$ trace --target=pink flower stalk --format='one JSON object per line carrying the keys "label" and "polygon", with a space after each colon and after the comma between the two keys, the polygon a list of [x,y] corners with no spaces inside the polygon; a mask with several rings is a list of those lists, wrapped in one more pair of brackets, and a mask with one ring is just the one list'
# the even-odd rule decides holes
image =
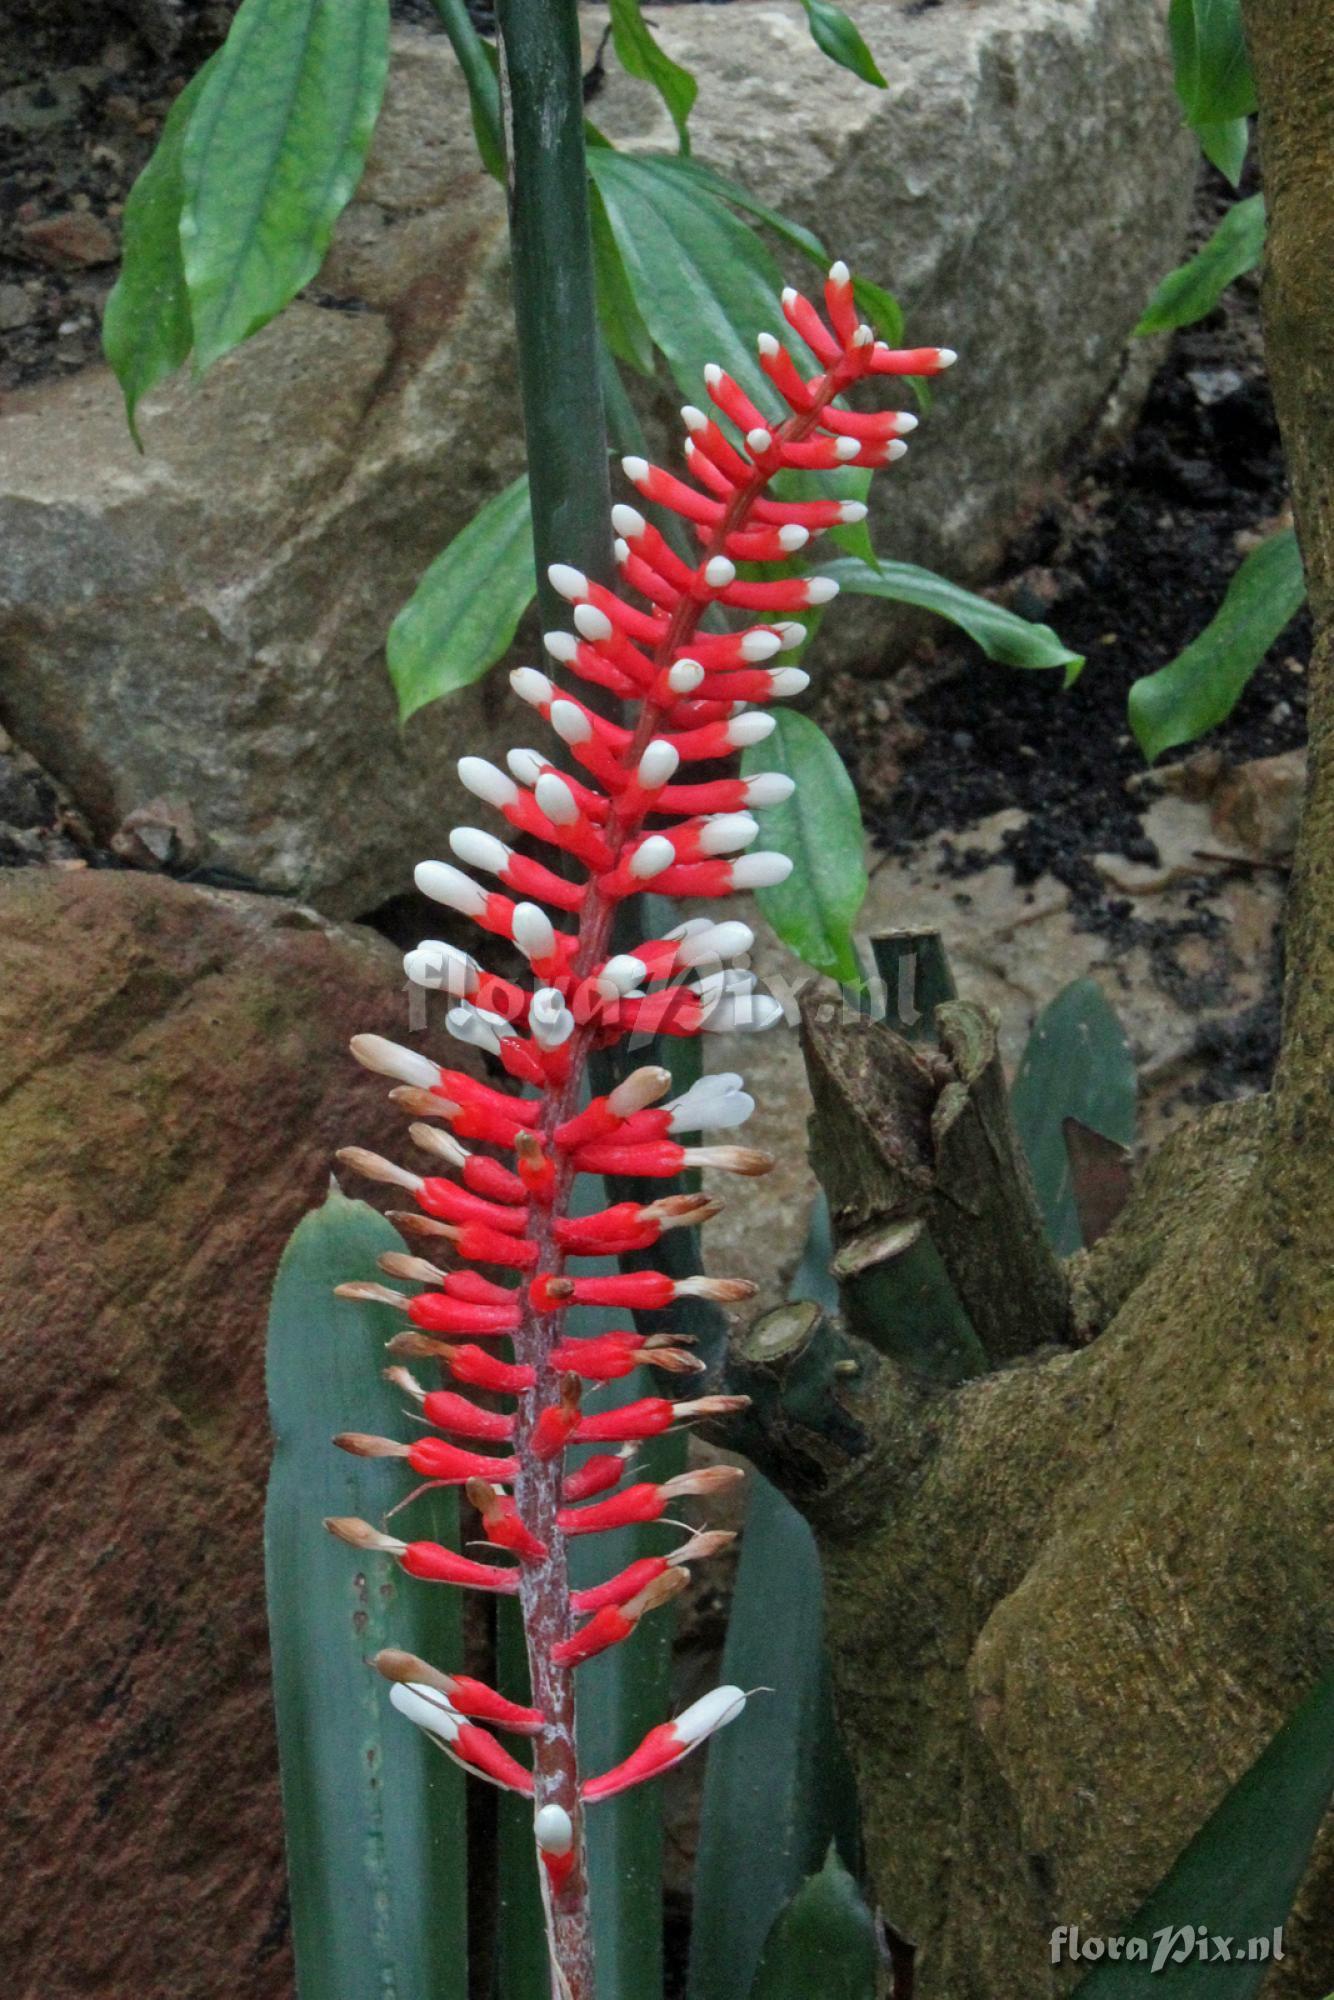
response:
{"label": "pink flower stalk", "polygon": [[[503,884],[491,890],[451,862],[423,862],[415,877],[425,894],[517,947],[533,976],[520,986],[450,945],[429,941],[405,959],[410,979],[453,996],[449,1031],[494,1058],[519,1089],[509,1092],[371,1035],[353,1040],[357,1059],[388,1077],[436,1171],[422,1176],[354,1148],[339,1156],[352,1168],[409,1194],[416,1208],[393,1217],[405,1236],[452,1257],[448,1269],[413,1253],[382,1258],[385,1272],[423,1287],[413,1296],[362,1281],[339,1288],[403,1313],[390,1374],[432,1428],[408,1443],[348,1433],[336,1441],[349,1452],[399,1458],[426,1483],[462,1486],[500,1560],[480,1560],[343,1519],[327,1525],[352,1546],[388,1551],[411,1576],[519,1597],[531,1674],[531,1707],[400,1653],[379,1656],[395,1706],[468,1771],[534,1801],[534,1832],[549,1920],[554,1989],[564,2000],[591,2000],[592,1975],[582,1823],[584,1807],[665,1772],[744,1709],[744,1692],[723,1686],[657,1728],[614,1770],[583,1777],[575,1746],[575,1677],[581,1663],[622,1642],[731,1536],[699,1531],[669,1554],[642,1559],[588,1591],[568,1588],[568,1539],[662,1518],[677,1499],[714,1493],[741,1474],[731,1467],[702,1468],[663,1482],[625,1481],[633,1442],[739,1407],[745,1398],[648,1396],[613,1409],[585,1408],[584,1389],[646,1366],[676,1376],[702,1368],[683,1338],[618,1330],[574,1339],[563,1326],[570,1305],[657,1310],[686,1295],[736,1302],[755,1290],[743,1281],[645,1271],[578,1276],[579,1260],[647,1249],[669,1228],[708,1220],[718,1204],[694,1193],[619,1202],[588,1216],[569,1212],[577,1174],[669,1179],[692,1167],[749,1175],[768,1170],[767,1156],[733,1144],[689,1144],[692,1135],[738,1127],[755,1108],[738,1075],[710,1075],[668,1102],[669,1072],[649,1065],[584,1103],[588,1054],[630,1036],[768,1027],[782,1009],[730,964],[754,942],[744,923],[692,920],[627,952],[610,950],[613,918],[641,890],[705,899],[781,881],[792,865],[780,853],[748,852],[760,829],[750,810],[790,795],[787,776],[691,775],[771,733],[768,705],[807,686],[804,672],[771,662],[805,636],[785,615],[828,602],[837,586],[817,576],[743,581],[736,565],[790,560],[816,532],[863,517],[861,503],[766,499],[770,479],[783,468],[880,467],[903,455],[911,414],[843,409],[837,399],[867,377],[933,375],[955,358],[945,349],[890,350],[859,321],[846,266],[834,264],[823,292],[827,319],[794,290],[783,292],[783,314],[822,369],[809,380],[774,336],[760,337],[759,361],[789,413],[774,422],[717,366],[705,371],[715,415],[687,407],[686,479],[628,457],[623,469],[644,499],[684,517],[702,550],[690,564],[634,506],[613,509],[623,595],[556,564],[550,581],[573,606],[573,632],[547,635],[551,658],[625,706],[619,723],[530,667],[511,676],[516,692],[548,722],[578,771],[562,770],[536,749],[511,750],[508,773],[475,756],[460,760],[462,783],[528,841],[550,848],[566,873],[477,828],[453,831],[455,859]],[[423,1390],[400,1360],[434,1358],[460,1389]],[[721,605],[759,620],[727,632],[700,629],[703,612]],[[497,1728],[531,1740],[531,1771],[497,1740]],[[471,1401],[465,1387],[511,1400],[503,1412]],[[567,1472],[567,1450],[608,1446]]]}

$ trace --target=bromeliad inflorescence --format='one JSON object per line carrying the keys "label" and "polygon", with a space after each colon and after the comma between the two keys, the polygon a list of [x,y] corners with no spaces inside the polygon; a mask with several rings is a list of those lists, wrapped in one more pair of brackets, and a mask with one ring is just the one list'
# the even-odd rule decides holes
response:
{"label": "bromeliad inflorescence", "polygon": [[[649,1248],[670,1228],[706,1221],[718,1205],[704,1195],[674,1193],[571,1214],[577,1174],[669,1179],[692,1167],[750,1175],[768,1169],[767,1156],[737,1145],[687,1145],[687,1136],[741,1125],[754,1108],[737,1075],[711,1075],[668,1103],[669,1072],[649,1065],[585,1102],[588,1054],[629,1037],[769,1026],[782,1010],[733,964],[753,943],[744,923],[693,920],[626,950],[612,950],[613,919],[638,891],[706,899],[781,881],[791,865],[781,854],[747,852],[760,830],[749,808],[782,801],[792,788],[784,774],[692,777],[687,766],[714,765],[773,730],[766,706],[808,684],[797,667],[765,664],[801,642],[805,628],[783,616],[827,602],[837,587],[819,576],[742,580],[737,565],[784,563],[816,533],[862,517],[861,503],[765,498],[778,471],[883,466],[903,454],[911,414],[847,409],[837,399],[867,377],[933,375],[955,359],[948,349],[891,350],[859,321],[847,268],[834,264],[824,290],[827,321],[804,296],[784,291],[784,316],[821,367],[809,380],[774,336],[760,337],[759,363],[790,411],[773,424],[720,367],[705,371],[717,417],[687,407],[686,480],[631,457],[623,469],[643,498],[684,518],[703,548],[693,565],[633,506],[613,509],[620,577],[647,609],[559,564],[550,581],[573,606],[574,632],[547,635],[548,653],[580,679],[618,698],[626,720],[614,721],[532,668],[511,677],[579,767],[577,776],[531,748],[510,751],[508,773],[475,756],[460,760],[462,783],[528,841],[556,850],[563,872],[476,828],[452,832],[455,858],[505,885],[495,892],[449,862],[425,861],[415,875],[424,893],[517,947],[533,977],[521,986],[441,941],[407,955],[409,978],[452,995],[449,1031],[495,1058],[519,1091],[500,1089],[373,1036],[357,1037],[353,1051],[368,1068],[393,1078],[415,1142],[439,1167],[424,1177],[354,1148],[340,1156],[351,1168],[405,1190],[417,1207],[393,1217],[404,1236],[452,1258],[449,1268],[406,1252],[381,1259],[386,1273],[424,1287],[413,1297],[367,1282],[341,1288],[403,1311],[411,1326],[391,1340],[392,1375],[433,1429],[410,1444],[350,1433],[336,1441],[353,1453],[400,1458],[427,1482],[463,1486],[487,1540],[513,1560],[487,1562],[342,1519],[327,1525],[349,1544],[390,1552],[412,1576],[519,1597],[531,1673],[531,1707],[402,1653],[379,1655],[394,1704],[465,1768],[533,1801],[557,1993],[590,2000],[592,1967],[582,1833],[583,1808],[664,1772],[744,1708],[743,1691],[723,1686],[657,1728],[615,1769],[583,1776],[575,1750],[575,1673],[688,1583],[689,1566],[732,1538],[705,1531],[582,1592],[567,1586],[567,1539],[662,1518],[675,1499],[713,1493],[740,1473],[714,1465],[659,1483],[626,1481],[632,1442],[737,1407],[740,1399],[647,1397],[604,1411],[584,1408],[584,1387],[627,1376],[640,1365],[683,1376],[701,1365],[681,1339],[621,1330],[571,1338],[563,1322],[571,1305],[655,1310],[686,1294],[736,1302],[754,1289],[739,1281],[636,1270],[610,1276],[569,1275],[567,1264]],[[437,1359],[455,1383],[513,1400],[503,1413],[451,1390],[423,1390],[399,1361]],[[730,631],[700,629],[712,606],[735,608],[761,621]],[[531,1771],[503,1747],[494,1729],[532,1739]],[[568,1447],[606,1446],[567,1471]]]}

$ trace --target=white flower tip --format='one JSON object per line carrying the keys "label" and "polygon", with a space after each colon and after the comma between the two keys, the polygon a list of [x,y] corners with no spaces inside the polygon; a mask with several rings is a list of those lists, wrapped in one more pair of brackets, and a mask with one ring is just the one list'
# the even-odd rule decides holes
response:
{"label": "white flower tip", "polygon": [[625,503],[618,503],[612,507],[611,517],[613,526],[618,534],[633,539],[642,536],[646,531],[647,524],[644,516],[637,510]]}
{"label": "white flower tip", "polygon": [[396,1682],[390,1686],[389,1700],[395,1709],[426,1732],[448,1743],[456,1738],[458,1731],[458,1718],[441,1693],[423,1684]]}
{"label": "white flower tip", "polygon": [[[494,1024],[495,1018],[465,1003],[461,1003],[447,1012],[445,1023],[448,1032],[466,1046],[477,1048],[492,1054],[499,1054],[500,1037]],[[514,1033],[513,1027],[503,1023],[504,1032],[508,1035]]]}
{"label": "white flower tip", "polygon": [[731,719],[727,725],[728,742],[735,748],[745,748],[762,741],[772,734],[776,726],[774,717],[764,713],[748,711]]}
{"label": "white flower tip", "polygon": [[554,693],[553,684],[546,675],[532,667],[520,667],[511,671],[509,678],[511,687],[515,694],[527,704],[540,708],[550,701]]}
{"label": "white flower tip", "polygon": [[842,287],[848,285],[850,278],[849,268],[843,260],[836,260],[830,267],[828,275],[831,283],[837,287]]}
{"label": "white flower tip", "polygon": [[747,1694],[737,1686],[725,1685],[715,1689],[692,1704],[673,1720],[671,1727],[675,1738],[686,1748],[693,1747],[738,1717],[745,1709]]}
{"label": "white flower tip", "polygon": [[866,519],[869,510],[865,503],[858,501],[847,501],[840,504],[840,522],[850,525],[861,522]]}
{"label": "white flower tip", "polygon": [[862,446],[857,438],[841,436],[834,439],[834,454],[837,459],[844,462],[850,462],[858,456]]}
{"label": "white flower tip", "polygon": [[554,1049],[559,1047],[574,1033],[575,1023],[573,1014],[565,1007],[563,997],[556,988],[540,988],[533,995],[529,1009],[529,1026],[534,1037],[543,1048]]}
{"label": "white flower tip", "polygon": [[534,788],[534,795],[539,808],[555,825],[572,825],[580,818],[578,804],[569,786],[559,774],[552,771],[543,771],[537,778]]}
{"label": "white flower tip", "polygon": [[736,889],[752,889],[778,886],[791,875],[793,864],[789,857],[776,851],[763,851],[740,856],[732,865],[732,886]]}
{"label": "white flower tip", "polygon": [[706,414],[696,406],[687,404],[681,407],[680,414],[688,430],[692,432],[700,431],[707,428],[710,420]]}
{"label": "white flower tip", "polygon": [[936,349],[936,361],[937,367],[943,370],[953,366],[958,358],[957,351],[942,347]]}
{"label": "white flower tip", "polygon": [[578,644],[576,639],[573,635],[560,631],[553,631],[543,634],[543,644],[546,651],[556,660],[564,664],[572,663],[577,656]]}
{"label": "white flower tip", "polygon": [[638,782],[644,789],[656,789],[668,783],[679,766],[680,756],[674,745],[662,739],[655,739],[648,744],[641,756],[637,772]]}
{"label": "white flower tip", "polygon": [[791,699],[803,692],[810,684],[810,676],[804,670],[794,667],[785,667],[773,671],[771,686],[774,697],[778,699]]}
{"label": "white flower tip", "polygon": [[512,857],[512,852],[503,842],[483,830],[469,827],[456,827],[450,834],[450,846],[456,857],[466,865],[497,875],[504,871]]}
{"label": "white flower tip", "polygon": [[475,917],[481,914],[486,904],[486,892],[458,869],[445,862],[429,860],[418,864],[414,871],[414,881],[421,893],[467,916]]}
{"label": "white flower tip", "polygon": [[918,428],[920,420],[914,413],[905,410],[896,413],[897,429],[900,434],[906,434],[910,433]]}
{"label": "white flower tip", "polygon": [[586,715],[574,702],[564,699],[557,699],[552,702],[549,717],[551,726],[564,742],[572,746],[584,743],[590,740],[593,734],[592,726]]}
{"label": "white flower tip", "polygon": [[553,588],[563,597],[572,602],[576,602],[586,597],[588,592],[588,580],[582,572],[566,564],[554,563],[548,566],[548,578]]}
{"label": "white flower tip", "polygon": [[773,441],[771,433],[765,428],[757,427],[747,432],[745,440],[748,447],[754,454],[761,455],[769,451],[772,446]]}
{"label": "white flower tip", "polygon": [[555,930],[545,911],[535,903],[526,902],[516,905],[512,920],[512,934],[516,946],[530,960],[548,957],[555,949]]}
{"label": "white flower tip", "polygon": [[471,957],[445,942],[438,940],[424,940],[419,946],[405,954],[403,962],[406,977],[413,983],[431,991],[445,990],[455,997],[466,997],[475,990],[480,978],[480,969]]}
{"label": "white flower tip", "polygon": [[569,1814],[558,1805],[550,1804],[539,1809],[535,1815],[534,1828],[537,1845],[543,1853],[562,1857],[571,1851],[574,1839],[573,1824]]}
{"label": "white flower tip", "polygon": [[901,439],[894,439],[889,443],[886,455],[888,463],[896,462],[906,455],[909,448],[906,442]]}
{"label": "white flower tip", "polygon": [[828,577],[814,577],[807,580],[806,587],[806,597],[808,605],[817,606],[830,602],[838,594],[840,586],[836,580]]}
{"label": "white flower tip", "polygon": [[474,756],[466,756],[458,760],[457,770],[460,780],[468,792],[488,804],[501,809],[518,797],[518,788],[514,781],[487,760]]}
{"label": "white flower tip", "polygon": [[621,463],[623,472],[633,485],[640,486],[648,477],[650,469],[647,461],[640,456],[629,455],[622,458]]}
{"label": "white flower tip", "polygon": [[805,547],[810,538],[810,530],[798,524],[786,524],[779,529],[778,538],[780,545],[785,552],[791,554]]}
{"label": "white flower tip", "polygon": [[584,603],[576,606],[573,615],[573,622],[580,635],[594,642],[603,642],[611,637],[613,630],[612,622],[606,614],[592,604]]}
{"label": "white flower tip", "polygon": [[758,335],[757,340],[758,349],[761,354],[772,359],[779,353],[779,343],[776,337],[770,333],[764,332]]}
{"label": "white flower tip", "polygon": [[704,372],[704,380],[710,388],[716,387],[722,380],[724,376],[724,371],[720,365],[715,363],[705,365]]}
{"label": "white flower tip", "polygon": [[519,783],[530,789],[534,787],[543,769],[545,760],[533,749],[518,747],[506,752],[506,760],[510,770]]}
{"label": "white flower tip", "polygon": [[667,680],[670,690],[677,694],[689,694],[701,685],[705,677],[705,670],[699,662],[687,658],[675,663],[668,672]]}
{"label": "white flower tip", "polygon": [[770,658],[783,649],[783,641],[777,632],[757,628],[744,634],[739,649],[742,659],[751,664],[758,663]]}
{"label": "white flower tip", "polygon": [[620,954],[607,961],[602,969],[602,975],[623,997],[637,990],[648,977],[648,967],[643,961],[629,954]]}
{"label": "white flower tip", "polygon": [[780,772],[760,773],[748,781],[746,796],[748,805],[758,807],[775,806],[786,802],[796,790],[795,782],[788,774]]}
{"label": "white flower tip", "polygon": [[631,552],[628,540],[618,536],[613,543],[614,558],[618,567],[623,569],[630,558]]}
{"label": "white flower tip", "polygon": [[433,1089],[440,1081],[439,1066],[417,1051],[401,1046],[375,1034],[358,1034],[351,1038],[350,1049],[355,1059],[369,1070],[421,1089]]}
{"label": "white flower tip", "polygon": [[649,835],[631,854],[628,865],[631,874],[641,880],[650,879],[661,873],[672,864],[675,858],[675,850],[670,840],[660,835]]}
{"label": "white flower tip", "polygon": [[713,856],[736,852],[758,837],[760,827],[750,814],[743,812],[715,815],[700,828],[699,849],[703,855]]}
{"label": "white flower tip", "polygon": [[804,643],[808,635],[807,628],[801,621],[780,621],[775,628],[780,640],[780,650],[790,650]]}
{"label": "white flower tip", "polygon": [[873,345],[875,337],[872,328],[863,321],[855,330],[852,341],[852,345],[857,348],[864,348]]}
{"label": "white flower tip", "polygon": [[724,589],[736,580],[736,567],[726,556],[718,555],[711,558],[705,566],[705,581],[713,589]]}

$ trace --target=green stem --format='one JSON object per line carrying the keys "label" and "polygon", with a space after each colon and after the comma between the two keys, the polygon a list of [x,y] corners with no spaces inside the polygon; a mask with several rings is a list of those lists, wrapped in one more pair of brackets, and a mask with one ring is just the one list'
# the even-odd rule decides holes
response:
{"label": "green stem", "polygon": [[503,178],[505,156],[499,85],[486,49],[469,16],[464,0],[434,0],[434,5],[453,48],[469,90],[475,131],[480,153],[488,170]]}
{"label": "green stem", "polygon": [[554,625],[565,608],[545,580],[548,563],[561,560],[606,583],[614,580],[606,431],[600,379],[600,337],[597,323],[583,128],[582,71],[577,9],[572,0],[499,0],[497,15],[508,160],[514,303],[519,340],[520,379],[531,487],[539,603],[545,625]]}

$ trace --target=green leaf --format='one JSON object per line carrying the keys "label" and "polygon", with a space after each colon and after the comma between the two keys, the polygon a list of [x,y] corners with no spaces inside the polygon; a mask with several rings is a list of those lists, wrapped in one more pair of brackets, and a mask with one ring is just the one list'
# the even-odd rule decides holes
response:
{"label": "green leaf", "polygon": [[849,1848],[855,1847],[855,1793],[834,1726],[825,1655],[820,1562],[813,1535],[802,1517],[768,1481],[753,1473],[719,1682],[775,1689],[748,1709],[745,1729],[722,1733],[710,1746],[697,1850],[690,1960],[689,2000],[730,2000],[748,1990],[770,1929],[789,1898],[819,1865],[837,1831]]}
{"label": "green leaf", "polygon": [[122,389],[130,431],[136,445],[143,449],[136,421],[138,402],[153,386],[187,359],[194,341],[179,235],[183,195],[182,154],[186,130],[194,107],[217,60],[216,54],[199,70],[174,101],[153,154],[131,190],[124,212],[121,272],[104,308],[103,351]]}
{"label": "green leaf", "polygon": [[412,598],[394,620],[387,641],[388,668],[398,694],[400,722],[405,722],[424,705],[477,680],[506,651],[537,588],[527,478],[522,476],[486,503],[427,570]]}
{"label": "green leaf", "polygon": [[1224,175],[1234,189],[1239,186],[1250,144],[1250,126],[1246,118],[1204,123],[1196,128],[1201,147],[1205,155]]}
{"label": "green leaf", "polygon": [[[402,1397],[381,1379],[386,1309],[333,1298],[337,1282],[374,1274],[378,1255],[402,1242],[381,1215],[335,1192],[294,1231],[279,1267],[268,1324],[268,1391],[275,1446],[265,1517],[266,1572],[295,1953],[301,2000],[344,2000],[367,1995],[467,2000],[463,1776],[425,1738],[390,1708],[387,1687],[365,1662],[381,1646],[404,1647],[445,1668],[462,1662],[460,1593],[408,1580],[388,1556],[361,1554],[336,1542],[322,1526],[322,1517],[355,1515],[376,1523],[407,1489],[398,1463],[357,1458],[332,1448],[331,1436],[348,1427],[401,1435]],[[457,1501],[437,1492],[415,1503],[413,1533],[457,1544]]]}
{"label": "green leaf", "polygon": [[678,170],[681,163],[596,148],[588,157],[589,170],[605,208],[639,312],[684,395],[697,397],[705,365],[720,362],[754,398],[772,401],[772,389],[757,362],[755,344],[758,332],[772,330],[782,279],[776,265],[756,235],[719,200]]}
{"label": "green leaf", "polygon": [[654,368],[654,347],[637,305],[596,184],[589,184],[590,225],[599,323],[611,354],[644,375],[651,375]]}
{"label": "green leaf", "polygon": [[1215,618],[1182,653],[1155,673],[1135,680],[1128,694],[1128,712],[1132,731],[1147,762],[1151,763],[1167,750],[1194,741],[1227,718],[1267,652],[1303,604],[1306,588],[1295,531],[1285,528],[1267,539],[1247,556],[1235,574]]}
{"label": "green leaf", "polygon": [[739,183],[693,158],[653,156],[655,167],[672,175],[697,191],[728,203],[755,217],[823,269],[830,263],[829,253],[818,236],[760,199]]}
{"label": "green leaf", "polygon": [[832,1848],[820,1873],[812,1876],[785,1909],[773,1927],[750,1992],[750,2000],[829,2000],[876,2000],[879,1956],[874,1921],[853,1879]]}
{"label": "green leaf", "polygon": [[902,340],[904,328],[904,314],[898,300],[886,290],[863,278],[853,278],[854,300],[865,319],[869,321],[876,333],[891,347],[898,346]]}
{"label": "green leaf", "polygon": [[859,31],[844,11],[827,0],[802,0],[813,39],[822,52],[832,61],[850,71],[865,82],[881,89],[887,88],[887,81],[879,69]]}
{"label": "green leaf", "polygon": [[[1201,1959],[1196,1949],[1176,1963],[1167,1953],[1184,1947],[1183,1931],[1189,1926],[1193,1943],[1201,1931],[1245,1947],[1251,1939],[1270,1941],[1287,1918],[1334,1791],[1334,1677],[1323,1679],[1213,1812],[1163,1880],[1127,1924],[1106,1927],[1143,1942],[1146,1956],[1099,1963],[1077,1988],[1073,2000],[1140,2000],[1147,1993],[1169,2000],[1254,2000],[1272,1970],[1271,1958]],[[1161,1950],[1166,1955],[1161,1970],[1154,1971],[1154,1955]]]}
{"label": "green leaf", "polygon": [[909,564],[882,561],[875,570],[851,558],[822,564],[821,572],[834,578],[844,590],[912,604],[946,618],[964,630],[993,661],[1020,669],[1065,668],[1068,687],[1083,666],[1083,657],[1069,650],[1049,627],[1026,620],[925,569]]}
{"label": "green leaf", "polygon": [[698,86],[692,73],[668,57],[644,21],[638,0],[609,0],[613,42],[618,59],[628,74],[652,85],[662,98],[677,130],[681,152],[689,153],[688,118],[697,96]]}
{"label": "green leaf", "polygon": [[1199,321],[1214,309],[1224,291],[1236,278],[1258,265],[1264,253],[1266,222],[1263,195],[1257,194],[1233,205],[1199,253],[1163,277],[1134,331],[1141,336],[1171,330]]}
{"label": "green leaf", "polygon": [[434,5],[452,45],[469,92],[470,115],[479,156],[485,169],[504,186],[507,177],[496,53],[492,45],[484,41],[477,32],[463,0],[434,0]]}
{"label": "green leaf", "polygon": [[388,0],[243,0],[190,121],[184,144],[181,242],[194,329],[196,364],[202,371],[273,318],[318,271],[337,220],[360,179],[380,105],[388,66]]}
{"label": "green leaf", "polygon": [[1064,1128],[1065,1119],[1074,1118],[1113,1143],[1129,1148],[1134,1145],[1137,1079],[1128,1044],[1116,1014],[1093,979],[1085,978],[1069,984],[1037,1017],[1016,1074],[1010,1100],[1012,1118],[1031,1171],[1047,1236],[1057,1254],[1065,1258],[1083,1246]]}
{"label": "green leaf", "polygon": [[1170,0],[1169,33],[1177,92],[1192,128],[1247,116],[1256,109],[1255,90],[1241,19],[1241,0]]}
{"label": "green leaf", "polygon": [[776,731],[762,743],[743,752],[742,771],[749,777],[764,769],[784,772],[795,781],[796,790],[783,805],[756,808],[763,844],[787,854],[795,866],[785,882],[756,892],[760,908],[779,937],[810,965],[846,984],[861,985],[863,976],[851,932],[867,890],[862,822],[855,788],[837,751],[817,724],[792,709],[775,710]]}

